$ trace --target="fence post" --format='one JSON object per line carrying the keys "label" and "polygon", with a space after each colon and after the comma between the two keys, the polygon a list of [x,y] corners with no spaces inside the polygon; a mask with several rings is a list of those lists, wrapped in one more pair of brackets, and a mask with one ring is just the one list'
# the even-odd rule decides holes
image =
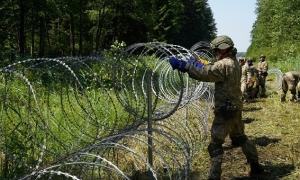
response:
{"label": "fence post", "polygon": [[[153,149],[152,136],[152,105],[151,88],[151,72],[147,72],[147,97],[148,119],[147,117],[148,125],[148,157],[150,166],[153,167],[153,154],[152,147]],[[149,180],[153,180],[153,174],[149,168],[148,172],[149,176]]]}

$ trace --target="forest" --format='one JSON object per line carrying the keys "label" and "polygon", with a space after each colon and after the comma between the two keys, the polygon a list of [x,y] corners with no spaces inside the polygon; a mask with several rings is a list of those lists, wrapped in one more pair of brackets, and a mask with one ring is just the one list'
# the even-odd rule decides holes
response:
{"label": "forest", "polygon": [[247,55],[255,57],[258,54],[265,53],[268,57],[268,59],[274,62],[280,61],[284,61],[289,58],[299,58],[299,53],[300,42],[299,44],[300,36],[299,28],[300,22],[300,12],[299,8],[300,2],[299,0],[291,0],[293,1],[285,0],[257,0],[256,5],[256,12],[257,18],[253,25],[253,28],[251,32],[251,44],[247,51]]}
{"label": "forest", "polygon": [[2,61],[14,61],[12,54],[25,57],[50,57],[73,56],[84,56],[107,49],[116,41],[120,42],[124,42],[128,45],[143,42],[164,42],[180,45],[189,48],[198,41],[208,41],[215,37],[216,33],[216,27],[210,7],[206,0],[129,0],[75,0],[71,1],[51,0],[32,0],[28,1],[20,0],[3,0],[0,4],[1,6],[0,11],[2,18],[0,21],[0,44]]}
{"label": "forest", "polygon": [[[123,42],[127,45],[143,42],[164,42],[189,48],[194,44],[200,41],[210,41],[217,35],[217,29],[213,14],[207,0],[135,0],[130,1],[124,0],[76,0],[70,1],[48,0],[32,0],[28,1],[18,0],[2,0],[0,12],[2,16],[0,23],[0,38],[1,58],[2,62],[6,61],[13,62],[15,57],[43,57],[76,56],[88,55],[109,48],[116,41]],[[300,37],[299,28],[300,18],[299,1],[279,0],[257,0],[255,12],[257,16],[251,32],[251,44],[247,51],[246,55],[254,57],[263,52],[274,62],[291,56],[296,57],[300,45],[299,41]]]}

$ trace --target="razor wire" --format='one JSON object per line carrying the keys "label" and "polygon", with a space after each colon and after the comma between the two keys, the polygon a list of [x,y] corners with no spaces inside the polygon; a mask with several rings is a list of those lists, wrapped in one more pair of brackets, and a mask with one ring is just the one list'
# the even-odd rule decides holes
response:
{"label": "razor wire", "polygon": [[[68,57],[28,59],[14,63],[0,69],[2,81],[1,87],[1,142],[2,162],[6,162],[1,173],[1,178],[12,179],[55,179],[59,178],[78,179],[140,179],[148,177],[149,170],[155,179],[188,179],[192,159],[201,151],[208,133],[207,119],[212,106],[213,96],[213,88],[211,84],[192,80],[185,74],[173,70],[167,61],[171,55],[187,61],[190,56],[194,56],[214,62],[213,57],[205,47],[201,48],[201,43],[197,44],[192,51],[176,45],[151,42],[134,44],[119,52],[104,52],[86,57]],[[147,92],[151,93],[153,127],[150,130],[147,126]],[[154,154],[154,160],[153,165],[149,164],[147,157],[147,150],[150,146]],[[147,138],[152,138],[153,144],[148,144]],[[146,89],[149,82],[152,89]],[[151,81],[146,78],[149,74]]]}
{"label": "razor wire", "polygon": [[267,90],[270,91],[277,91],[281,90],[283,77],[283,73],[278,69],[276,68],[272,68],[268,70],[268,75],[266,80],[266,84],[265,85]]}

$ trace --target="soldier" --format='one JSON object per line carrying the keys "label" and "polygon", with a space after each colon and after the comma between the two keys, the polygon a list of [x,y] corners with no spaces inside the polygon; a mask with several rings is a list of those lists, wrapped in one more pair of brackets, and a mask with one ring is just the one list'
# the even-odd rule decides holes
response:
{"label": "soldier", "polygon": [[234,44],[230,37],[224,35],[216,37],[211,43],[210,46],[217,60],[215,63],[201,66],[199,66],[199,62],[188,62],[171,57],[169,61],[173,69],[176,69],[182,72],[187,72],[190,77],[197,80],[208,82],[215,82],[214,101],[214,119],[211,128],[211,139],[208,147],[208,151],[211,158],[211,164],[209,176],[209,180],[219,180],[222,172],[221,168],[224,151],[222,146],[228,134],[233,143],[241,147],[243,152],[245,155],[248,163],[250,163],[250,175],[263,173],[264,170],[258,161],[258,156],[256,147],[254,143],[250,141],[245,133],[245,127],[242,120],[242,110],[243,104],[241,98],[241,91],[240,87],[241,77],[241,68],[236,59],[235,61],[235,54],[233,54]]}
{"label": "soldier", "polygon": [[258,75],[255,89],[254,98],[258,98],[259,90],[260,86],[261,88],[260,98],[261,97],[266,97],[266,90],[265,86],[266,80],[266,76],[268,75],[267,70],[268,72],[268,63],[265,61],[266,57],[264,54],[261,54],[260,59],[259,63],[258,61],[257,71]]}
{"label": "soldier", "polygon": [[[289,89],[290,93],[290,101],[296,101],[297,99],[300,100],[300,72],[295,71],[291,71],[286,73],[283,75],[282,83],[282,87],[281,102],[284,102],[286,98],[286,94]],[[298,96],[296,99],[296,93],[298,89]]]}
{"label": "soldier", "polygon": [[247,88],[248,95],[248,99],[253,99],[253,91],[254,83],[255,83],[257,78],[256,73],[256,69],[253,63],[253,59],[249,57],[248,59],[247,57],[247,63],[248,65],[251,78],[251,79],[247,87],[248,89]]}
{"label": "soldier", "polygon": [[241,81],[241,85],[242,99],[244,102],[248,102],[249,98],[248,93],[248,86],[252,78],[250,73],[248,64],[245,63],[246,59],[245,57],[241,57],[240,59],[239,57],[239,63],[242,68]]}

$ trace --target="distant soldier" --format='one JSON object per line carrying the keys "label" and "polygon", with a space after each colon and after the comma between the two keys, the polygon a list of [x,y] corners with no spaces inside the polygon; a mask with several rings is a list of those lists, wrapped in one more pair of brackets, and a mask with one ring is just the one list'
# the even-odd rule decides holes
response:
{"label": "distant soldier", "polygon": [[257,98],[259,93],[260,88],[261,86],[261,90],[260,97],[266,97],[266,90],[265,86],[266,80],[266,76],[268,75],[267,70],[268,72],[268,63],[265,61],[266,57],[264,54],[261,54],[260,57],[260,61],[258,62],[257,71],[258,75],[254,94],[254,98]]}
{"label": "distant soldier", "polygon": [[286,98],[286,94],[289,89],[290,93],[290,101],[294,101],[297,100],[296,95],[297,89],[298,91],[298,101],[300,98],[300,72],[295,71],[292,71],[288,72],[283,75],[282,86],[281,102],[284,102]]}
{"label": "distant soldier", "polygon": [[256,69],[253,63],[253,59],[249,57],[248,59],[247,57],[247,62],[249,69],[251,79],[247,87],[248,99],[253,99],[253,88],[257,78],[256,73]]}
{"label": "distant soldier", "polygon": [[250,73],[248,64],[244,61],[246,61],[246,58],[244,57],[240,57],[239,59],[239,63],[242,68],[241,81],[241,85],[242,99],[244,102],[248,102],[248,93],[247,89],[248,89],[247,87],[249,84],[251,80],[251,73]]}

